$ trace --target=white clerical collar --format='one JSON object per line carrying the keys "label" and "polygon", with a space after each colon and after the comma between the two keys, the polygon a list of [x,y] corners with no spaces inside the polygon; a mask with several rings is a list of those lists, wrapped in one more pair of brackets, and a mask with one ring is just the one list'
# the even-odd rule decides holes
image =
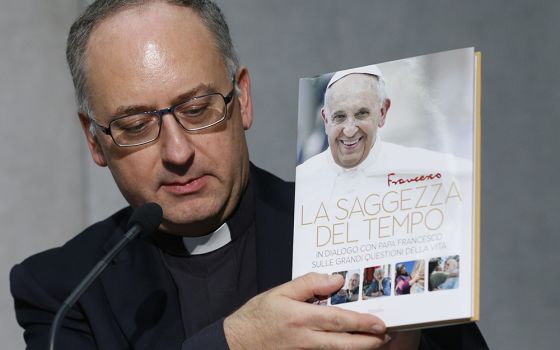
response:
{"label": "white clerical collar", "polygon": [[216,250],[221,248],[230,242],[231,242],[231,234],[227,223],[223,223],[218,229],[211,233],[204,236],[194,237],[184,237],[182,238],[185,248],[189,253],[191,255],[196,255],[205,254]]}

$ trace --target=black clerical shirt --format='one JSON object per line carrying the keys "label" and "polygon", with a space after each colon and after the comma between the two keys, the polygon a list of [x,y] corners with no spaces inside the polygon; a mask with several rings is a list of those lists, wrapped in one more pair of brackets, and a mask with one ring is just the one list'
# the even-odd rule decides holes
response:
{"label": "black clerical shirt", "polygon": [[215,322],[220,323],[214,326],[222,327],[223,318],[229,315],[257,293],[256,251],[255,238],[255,200],[253,187],[249,183],[237,207],[231,217],[226,221],[231,234],[231,242],[220,248],[208,253],[197,255],[190,255],[184,246],[182,237],[159,233],[154,238],[156,244],[159,248],[166,267],[176,286],[181,310],[182,321],[186,338],[188,339],[199,331]]}

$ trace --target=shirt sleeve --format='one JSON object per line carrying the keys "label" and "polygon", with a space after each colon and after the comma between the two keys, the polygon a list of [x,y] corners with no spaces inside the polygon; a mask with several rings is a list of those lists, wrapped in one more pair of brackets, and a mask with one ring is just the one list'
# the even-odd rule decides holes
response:
{"label": "shirt sleeve", "polygon": [[[60,306],[60,302],[49,294],[36,282],[23,265],[16,265],[11,272],[11,290],[14,297],[17,321],[24,329],[24,337],[28,350],[42,350],[48,348],[48,338],[53,317]],[[63,320],[56,337],[55,349],[65,349],[98,350],[99,346],[96,341],[86,318],[75,306]],[[203,329],[186,340],[181,344],[176,344],[175,350],[181,346],[181,350],[204,349],[229,350],[223,327],[223,317]]]}
{"label": "shirt sleeve", "polygon": [[221,350],[225,350],[229,349],[225,336],[223,325],[224,319],[222,318],[204,328],[197,333],[192,336],[184,341],[182,345],[181,350],[209,349]]}
{"label": "shirt sleeve", "polygon": [[[16,265],[12,270],[10,275],[11,285],[11,290],[14,300],[17,321],[24,330],[24,337],[28,350],[42,350],[48,348],[49,334],[53,318],[60,306],[60,302],[42,289],[27,271],[23,265]],[[67,315],[62,321],[56,337],[55,349],[69,349],[96,350],[97,346],[86,319],[76,307],[70,309]]]}

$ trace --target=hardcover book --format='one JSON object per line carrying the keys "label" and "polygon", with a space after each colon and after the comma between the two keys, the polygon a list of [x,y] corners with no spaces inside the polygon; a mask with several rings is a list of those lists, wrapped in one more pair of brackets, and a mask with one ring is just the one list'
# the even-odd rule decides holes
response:
{"label": "hardcover book", "polygon": [[329,296],[318,296],[309,302],[375,314],[393,329],[408,329],[478,320],[479,301],[480,113],[480,56],[472,47],[342,70],[311,78],[300,79],[299,92],[293,271],[294,278],[309,272],[340,274],[345,278],[344,287]]}

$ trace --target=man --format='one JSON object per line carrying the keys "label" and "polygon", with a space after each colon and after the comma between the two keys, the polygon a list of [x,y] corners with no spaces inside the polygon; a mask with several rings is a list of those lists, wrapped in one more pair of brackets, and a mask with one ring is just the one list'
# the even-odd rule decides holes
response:
{"label": "man", "polygon": [[[332,294],[330,298],[330,304],[333,305],[341,304],[349,302],[349,296],[348,289],[343,287],[335,293]],[[346,273],[342,272],[336,272],[332,274],[335,275],[339,275],[343,277],[345,280]]]}
{"label": "man", "polygon": [[449,257],[445,262],[444,267],[444,271],[447,275],[447,279],[443,283],[438,286],[438,289],[444,290],[445,289],[453,289],[458,288],[459,284],[459,270],[458,261],[453,257]]}
{"label": "man", "polygon": [[325,95],[325,104],[321,112],[325,124],[325,128],[332,157],[335,163],[343,168],[354,168],[363,162],[368,156],[377,138],[377,129],[383,127],[388,112],[391,104],[390,99],[385,97],[384,86],[381,73],[376,66],[372,65],[363,69],[343,71],[335,73],[328,83]]}
{"label": "man", "polygon": [[[343,282],[340,278],[311,274],[274,288],[269,288],[290,280],[290,265],[293,187],[250,164],[244,133],[252,124],[252,107],[248,69],[238,66],[227,27],[218,8],[210,1],[145,1],[107,0],[94,2],[74,24],[69,35],[67,55],[76,90],[81,123],[94,163],[109,168],[121,192],[133,208],[148,202],[157,202],[163,207],[164,221],[152,238],[133,242],[119,254],[70,311],[58,332],[56,349],[261,349],[283,347],[335,348],[348,347],[359,349],[378,348],[387,341],[384,324],[374,316],[321,307],[302,302],[316,295],[326,295],[339,289]],[[127,208],[90,227],[63,246],[32,257],[12,269],[11,282],[18,321],[25,329],[24,336],[29,349],[44,349],[54,313],[77,283],[104,253],[122,236],[132,209]],[[417,335],[413,334],[405,342],[418,342]]]}
{"label": "man", "polygon": [[314,193],[321,192],[325,201],[350,193],[371,183],[371,177],[380,176],[385,178],[383,185],[387,188],[387,181],[397,181],[408,175],[413,176],[426,175],[440,171],[451,171],[456,174],[463,174],[471,169],[471,162],[453,156],[418,148],[407,147],[382,141],[377,131],[385,125],[391,104],[385,90],[385,82],[381,71],[375,64],[336,72],[329,81],[324,96],[324,105],[321,111],[328,143],[328,149],[310,158],[297,167],[296,184],[303,184],[302,197],[307,197]]}
{"label": "man", "polygon": [[349,285],[348,296],[349,301],[357,301],[359,296],[359,287],[360,275],[357,273],[353,273],[351,276]]}
{"label": "man", "polygon": [[[359,296],[359,285],[360,275],[357,273],[352,273],[349,278],[347,284],[336,293],[331,296],[330,300],[330,304],[334,305],[357,301]],[[336,274],[345,275],[342,273],[334,273]]]}
{"label": "man", "polygon": [[380,268],[375,269],[373,275],[374,278],[370,285],[366,289],[364,293],[366,298],[372,297],[389,296],[391,292],[390,279],[387,277],[385,277],[385,273],[383,268],[379,267]]}

